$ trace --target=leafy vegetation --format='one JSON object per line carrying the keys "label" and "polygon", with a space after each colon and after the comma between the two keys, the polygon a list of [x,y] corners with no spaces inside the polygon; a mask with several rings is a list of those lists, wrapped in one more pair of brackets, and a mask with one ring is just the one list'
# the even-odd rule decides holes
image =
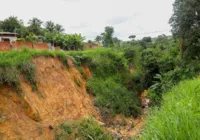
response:
{"label": "leafy vegetation", "polygon": [[62,46],[60,47],[64,50],[83,50],[83,41],[85,38],[80,35],[82,34],[71,34],[73,35],[67,34],[62,34],[56,33],[52,34],[51,32],[46,32],[45,35],[45,40],[46,42],[50,42],[54,43],[55,46]]}
{"label": "leafy vegetation", "polygon": [[123,50],[113,49],[98,49],[94,50],[89,50],[81,52],[69,52],[68,54],[74,57],[75,59],[76,64],[80,66],[83,64],[87,64],[92,71],[93,75],[93,77],[92,78],[88,80],[87,87],[89,92],[93,94],[96,98],[95,99],[95,103],[97,107],[104,108],[101,110],[110,110],[107,112],[111,115],[112,114],[123,114],[127,116],[135,116],[135,117],[139,115],[141,110],[140,106],[140,102],[137,96],[138,95],[136,91],[137,90],[129,90],[127,85],[130,80],[131,76],[129,72],[129,68],[128,67],[129,63],[125,56],[124,57],[125,54]]}
{"label": "leafy vegetation", "polygon": [[179,40],[180,40],[180,46],[179,44],[181,55],[182,57],[187,60],[194,59],[199,59],[199,50],[200,52],[199,46],[200,44],[199,39],[200,33],[199,35],[200,26],[200,22],[199,24],[200,18],[200,11],[199,9],[200,1],[196,0],[176,0],[174,4],[174,12],[170,20],[170,22],[173,28],[172,27],[173,36]]}
{"label": "leafy vegetation", "polygon": [[[35,66],[31,61],[33,57],[44,56],[56,57],[60,59],[67,68],[68,66],[67,60],[69,56],[73,57],[74,62],[81,74],[85,77],[82,67],[83,64],[88,65],[92,72],[92,78],[88,79],[87,85],[87,89],[95,98],[95,104],[100,110],[103,115],[112,115],[121,114],[136,117],[141,114],[141,104],[138,98],[143,90],[148,90],[148,95],[154,108],[150,116],[141,138],[144,139],[198,139],[200,134],[198,125],[199,121],[199,95],[200,91],[198,87],[200,80],[196,79],[192,81],[180,82],[191,79],[198,76],[200,71],[199,55],[200,49],[200,12],[199,8],[200,2],[197,0],[175,0],[174,7],[174,13],[170,19],[170,23],[172,27],[173,36],[160,35],[156,38],[148,37],[144,37],[140,40],[136,40],[136,35],[129,35],[129,41],[122,41],[114,36],[114,28],[110,26],[106,26],[104,32],[97,36],[95,40],[99,45],[103,44],[103,48],[83,51],[83,42],[86,38],[79,34],[64,34],[64,27],[51,21],[46,22],[44,28],[42,26],[43,22],[39,19],[35,18],[31,19],[26,27],[21,20],[16,17],[10,17],[0,22],[0,30],[7,32],[15,32],[22,35],[18,41],[29,41],[33,43],[37,42],[41,40],[52,43],[52,45],[61,46],[62,50],[70,52],[31,51],[26,49],[22,51],[0,52],[0,84],[6,84],[14,88],[21,94],[20,81],[19,83],[21,73],[27,82],[32,85],[33,90],[37,90],[37,82],[35,76]],[[56,139],[70,139],[71,137],[82,139],[110,139],[110,136],[104,132],[97,122],[91,119],[85,119],[75,125],[64,124],[60,126]],[[80,86],[79,81],[75,81],[76,86]],[[96,43],[89,39],[88,43]],[[179,84],[176,88],[171,88]]]}
{"label": "leafy vegetation", "polygon": [[107,113],[123,114],[127,116],[133,116],[135,117],[139,115],[141,110],[140,107],[140,103],[137,96],[136,95],[132,90],[132,92],[127,90],[125,87],[120,84],[119,84],[114,80],[110,78],[110,79],[103,80],[101,79],[91,79],[88,83],[88,87],[91,91],[91,92],[95,94],[96,97],[95,102],[97,106],[106,108],[110,111]]}
{"label": "leafy vegetation", "polygon": [[[82,69],[82,64],[87,64],[91,69],[93,73],[92,79],[89,79],[87,87],[90,92],[96,97],[95,104],[99,107],[103,108],[108,109],[110,114],[123,114],[127,116],[136,116],[140,114],[140,102],[137,96],[136,90],[129,90],[127,85],[130,80],[130,75],[128,67],[128,61],[125,57],[123,51],[116,50],[110,49],[101,49],[84,51],[70,52],[39,51],[25,49],[21,51],[1,52],[0,55],[1,61],[0,59],[1,72],[0,74],[1,84],[6,84],[10,85],[15,88],[21,92],[20,85],[20,74],[23,73],[25,79],[33,88],[33,90],[37,90],[37,82],[35,76],[35,66],[31,61],[33,57],[41,56],[45,56],[56,57],[60,59],[67,68],[69,63],[67,61],[69,56],[73,56],[76,64],[81,73],[83,74]],[[75,81],[76,86],[80,86],[79,81]]]}
{"label": "leafy vegetation", "polygon": [[59,46],[64,50],[82,50],[83,48],[83,41],[86,39],[80,34],[67,34],[63,33],[64,31],[64,29],[62,25],[54,23],[55,22],[49,21],[45,22],[43,28],[43,21],[35,17],[29,20],[28,25],[29,26],[25,26],[22,20],[12,16],[2,21],[0,21],[0,31],[6,32],[10,32],[17,33],[21,38],[21,39],[17,41],[29,41],[33,43],[45,41],[44,42],[52,43],[50,44],[54,46]]}
{"label": "leafy vegetation", "polygon": [[72,125],[64,124],[61,125],[59,130],[58,131],[56,136],[56,140],[74,139],[89,140],[93,140],[91,139],[98,140],[111,140],[111,136],[106,132],[104,131],[103,127],[99,125],[97,121],[93,118],[87,118],[80,121],[73,123]]}

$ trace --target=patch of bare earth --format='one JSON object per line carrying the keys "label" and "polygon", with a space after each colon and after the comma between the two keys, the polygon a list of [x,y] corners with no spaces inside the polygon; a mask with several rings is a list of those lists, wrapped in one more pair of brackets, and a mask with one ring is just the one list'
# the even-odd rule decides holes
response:
{"label": "patch of bare earth", "polygon": [[38,57],[33,60],[36,66],[36,75],[39,92],[34,92],[29,84],[24,80],[23,75],[20,79],[21,86],[23,90],[23,97],[20,97],[11,87],[7,86],[2,86],[0,89],[0,139],[3,140],[12,139],[35,140],[53,140],[55,135],[55,127],[62,123],[66,121],[71,121],[78,120],[82,118],[90,116],[94,116],[97,120],[101,120],[94,106],[90,96],[86,92],[86,81],[82,77],[80,73],[73,64],[71,60],[68,61],[69,67],[67,70],[63,65],[58,59],[49,57]]}

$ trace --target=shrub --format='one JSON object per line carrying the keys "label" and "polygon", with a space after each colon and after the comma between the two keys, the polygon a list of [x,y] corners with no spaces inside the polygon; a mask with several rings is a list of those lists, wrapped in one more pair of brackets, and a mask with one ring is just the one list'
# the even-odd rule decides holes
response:
{"label": "shrub", "polygon": [[111,110],[110,114],[111,113],[119,114],[123,114],[127,116],[133,116],[135,117],[140,114],[141,109],[140,108],[140,102],[138,99],[138,98],[135,93],[127,90],[126,87],[123,86],[119,84],[115,81],[112,79],[110,78],[105,80],[101,79],[92,79],[88,82],[87,86],[94,95],[96,96],[95,103],[97,106],[106,108]]}

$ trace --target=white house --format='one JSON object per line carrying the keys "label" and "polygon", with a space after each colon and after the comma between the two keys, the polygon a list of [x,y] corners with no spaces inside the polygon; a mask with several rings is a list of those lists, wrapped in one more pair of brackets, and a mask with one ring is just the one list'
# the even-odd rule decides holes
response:
{"label": "white house", "polygon": [[6,42],[10,42],[18,40],[17,39],[18,34],[14,33],[6,32],[0,32],[0,41]]}

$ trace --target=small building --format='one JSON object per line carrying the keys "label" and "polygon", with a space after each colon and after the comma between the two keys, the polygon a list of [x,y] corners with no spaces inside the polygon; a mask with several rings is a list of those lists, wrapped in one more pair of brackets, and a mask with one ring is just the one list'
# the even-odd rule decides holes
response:
{"label": "small building", "polygon": [[10,42],[18,40],[17,39],[18,34],[14,33],[6,32],[0,32],[0,41],[5,42]]}

